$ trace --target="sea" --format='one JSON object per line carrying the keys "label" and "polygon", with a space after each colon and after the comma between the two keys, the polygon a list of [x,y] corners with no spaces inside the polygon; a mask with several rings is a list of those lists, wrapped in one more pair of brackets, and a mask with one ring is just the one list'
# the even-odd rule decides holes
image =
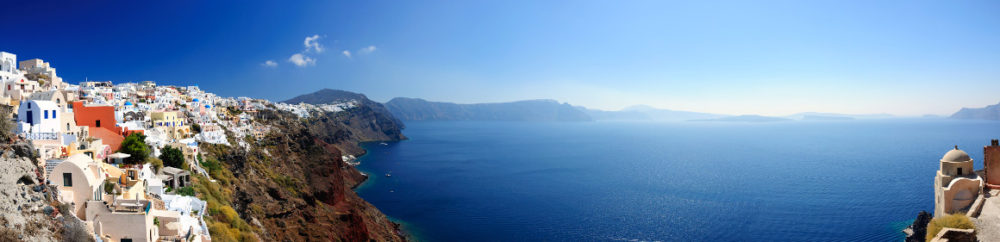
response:
{"label": "sea", "polygon": [[970,154],[977,170],[982,169],[983,147],[1000,136],[1000,122],[939,119],[888,119],[884,120],[800,121],[757,123],[711,122],[494,122],[460,121],[406,122],[406,141],[363,144],[368,153],[360,158],[359,168],[372,178],[355,190],[402,227],[414,240],[425,241],[902,241],[904,229],[921,210],[933,211],[933,180],[942,155],[957,146]]}

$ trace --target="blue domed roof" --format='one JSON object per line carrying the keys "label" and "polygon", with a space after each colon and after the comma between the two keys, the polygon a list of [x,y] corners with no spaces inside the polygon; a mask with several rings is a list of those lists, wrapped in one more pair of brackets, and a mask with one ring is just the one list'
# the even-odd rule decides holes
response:
{"label": "blue domed roof", "polygon": [[199,99],[195,98],[194,97],[193,102],[199,102]]}
{"label": "blue domed roof", "polygon": [[210,105],[205,105],[205,108],[211,108]]}
{"label": "blue domed roof", "polygon": [[130,101],[126,101],[124,105],[126,106],[130,106],[133,105]]}

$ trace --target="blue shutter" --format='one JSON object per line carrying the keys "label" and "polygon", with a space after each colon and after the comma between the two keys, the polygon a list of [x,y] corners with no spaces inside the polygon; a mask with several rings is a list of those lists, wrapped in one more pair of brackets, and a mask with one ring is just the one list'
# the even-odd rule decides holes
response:
{"label": "blue shutter", "polygon": [[48,110],[43,110],[44,116],[43,120],[44,119],[48,119],[48,113],[49,115]]}

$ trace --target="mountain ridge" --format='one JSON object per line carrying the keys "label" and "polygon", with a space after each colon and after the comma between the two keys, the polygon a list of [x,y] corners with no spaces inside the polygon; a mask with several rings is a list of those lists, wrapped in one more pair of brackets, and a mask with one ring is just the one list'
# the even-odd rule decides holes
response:
{"label": "mountain ridge", "polygon": [[491,103],[461,104],[446,102],[429,101],[419,98],[397,97],[385,103],[386,108],[395,116],[403,120],[419,121],[426,120],[468,120],[493,121],[593,121],[591,117],[568,104],[549,99],[524,100],[511,102]]}
{"label": "mountain ridge", "polygon": [[971,119],[994,120],[1000,120],[1000,102],[999,104],[990,105],[980,108],[970,108],[964,107],[955,113],[948,117],[954,119]]}

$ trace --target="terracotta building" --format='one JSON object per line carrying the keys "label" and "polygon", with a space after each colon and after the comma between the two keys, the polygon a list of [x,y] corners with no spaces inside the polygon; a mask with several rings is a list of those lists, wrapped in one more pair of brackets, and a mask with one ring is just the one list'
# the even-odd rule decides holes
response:
{"label": "terracotta building", "polygon": [[115,108],[112,106],[98,105],[100,106],[87,106],[81,101],[75,101],[72,105],[75,120],[78,126],[87,126],[91,136],[104,140],[104,144],[110,146],[112,151],[118,151],[121,143],[125,136],[135,132],[142,133],[141,130],[135,131],[131,131],[126,128],[120,127],[116,125],[115,112]]}
{"label": "terracotta building", "polygon": [[986,180],[987,186],[991,189],[1000,189],[1000,140],[992,139],[990,146],[984,146],[984,164]]}

